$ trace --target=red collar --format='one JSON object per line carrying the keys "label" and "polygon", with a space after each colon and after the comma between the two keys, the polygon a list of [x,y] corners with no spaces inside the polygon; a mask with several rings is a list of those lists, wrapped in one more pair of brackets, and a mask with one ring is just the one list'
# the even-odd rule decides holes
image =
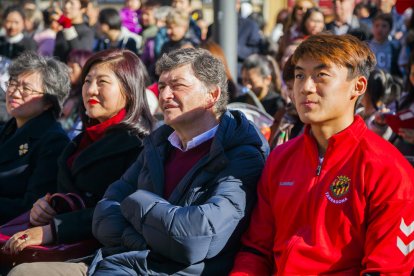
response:
{"label": "red collar", "polygon": [[105,133],[108,128],[119,123],[124,119],[126,114],[126,110],[125,109],[121,109],[116,115],[109,119],[103,122],[86,128],[85,132],[92,142],[96,141],[103,137]]}

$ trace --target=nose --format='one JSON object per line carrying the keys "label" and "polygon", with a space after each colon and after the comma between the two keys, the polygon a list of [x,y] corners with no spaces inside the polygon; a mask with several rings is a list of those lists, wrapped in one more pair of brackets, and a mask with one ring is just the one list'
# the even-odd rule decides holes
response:
{"label": "nose", "polygon": [[168,100],[169,99],[170,99],[174,98],[173,93],[173,92],[168,85],[164,87],[160,92],[159,96],[159,100],[164,102]]}
{"label": "nose", "polygon": [[99,94],[98,93],[97,86],[95,81],[90,81],[89,83],[85,83],[83,89],[85,89],[86,94],[90,96],[95,95]]}
{"label": "nose", "polygon": [[316,92],[316,87],[315,82],[312,77],[307,77],[303,82],[303,84],[301,88],[301,92],[304,94],[307,94]]}
{"label": "nose", "polygon": [[[22,97],[22,86],[18,85],[12,89],[8,92],[9,95],[15,97],[15,98],[18,97]],[[9,87],[8,89],[10,89]],[[19,93],[16,93],[17,92]]]}

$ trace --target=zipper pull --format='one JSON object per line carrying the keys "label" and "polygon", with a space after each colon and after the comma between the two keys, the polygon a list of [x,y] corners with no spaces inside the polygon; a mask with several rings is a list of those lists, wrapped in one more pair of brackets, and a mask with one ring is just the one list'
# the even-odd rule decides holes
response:
{"label": "zipper pull", "polygon": [[316,176],[320,176],[321,171],[324,158],[325,157],[319,157],[318,164],[316,171]]}
{"label": "zipper pull", "polygon": [[319,176],[320,176],[322,166],[321,165],[320,163],[317,167],[316,171],[316,175]]}

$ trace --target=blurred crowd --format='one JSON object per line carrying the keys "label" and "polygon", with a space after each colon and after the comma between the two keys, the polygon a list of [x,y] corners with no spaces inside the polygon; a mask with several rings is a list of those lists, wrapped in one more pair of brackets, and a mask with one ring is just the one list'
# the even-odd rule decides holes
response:
{"label": "blurred crowd", "polygon": [[[413,81],[411,63],[411,50],[414,45],[414,24],[411,7],[398,7],[396,0],[341,0],[332,2],[332,10],[327,13],[312,0],[296,0],[293,7],[280,10],[273,29],[269,36],[264,34],[265,22],[262,14],[253,10],[248,2],[237,1],[236,8],[238,12],[237,79],[233,79],[227,66],[225,57],[221,48],[212,38],[213,24],[208,25],[201,9],[192,9],[191,0],[174,0],[167,6],[156,0],[125,0],[122,8],[101,8],[97,1],[79,0],[64,0],[61,7],[56,1],[44,10],[40,10],[34,0],[26,0],[20,5],[6,6],[2,13],[2,26],[0,40],[0,85],[3,90],[8,79],[7,69],[11,61],[27,50],[37,51],[40,55],[56,57],[70,67],[71,90],[64,104],[60,121],[72,139],[82,127],[79,115],[80,95],[80,72],[87,59],[94,53],[110,48],[127,49],[138,55],[146,67],[149,78],[147,94],[153,114],[159,115],[157,81],[158,77],[155,71],[155,63],[163,54],[179,48],[200,47],[209,50],[226,64],[226,73],[229,80],[229,100],[239,104],[229,106],[242,110],[257,122],[273,146],[300,133],[301,123],[297,118],[289,96],[294,83],[286,73],[286,62],[299,44],[309,36],[322,32],[331,32],[335,34],[351,34],[367,42],[377,59],[377,70],[372,77],[372,87],[358,105],[358,112],[372,128],[391,141],[401,140],[406,148],[411,148],[414,141],[414,131],[409,129],[400,133],[392,133],[378,112],[398,112],[405,109],[413,109]],[[0,114],[1,123],[5,122],[8,117],[2,100]],[[411,149],[406,156],[414,154]]]}
{"label": "blurred crowd", "polygon": [[[133,229],[111,221],[110,227],[119,227],[116,240],[132,250],[143,246],[142,240],[133,236],[143,228],[137,214],[129,214],[130,204],[159,203],[168,210],[155,214],[162,228],[174,229],[165,218],[181,230],[180,219],[196,227],[191,219],[164,199],[171,199],[180,208],[197,205],[201,206],[215,196],[216,189],[209,186],[217,182],[226,199],[216,204],[231,203],[220,210],[215,205],[205,212],[213,219],[220,219],[218,228],[228,224],[222,210],[232,210],[239,215],[246,188],[232,183],[234,175],[240,174],[241,183],[257,183],[269,149],[274,148],[306,132],[306,127],[299,117],[293,97],[301,77],[292,55],[316,37],[328,38],[332,47],[349,50],[350,45],[356,45],[377,60],[373,72],[352,63],[358,51],[348,60],[345,53],[339,62],[330,56],[331,62],[342,69],[345,63],[351,77],[357,70],[363,72],[367,86],[352,106],[361,128],[366,126],[395,146],[414,167],[414,6],[409,1],[387,0],[333,0],[329,14],[313,0],[296,0],[292,6],[279,11],[272,32],[266,36],[264,15],[246,7],[246,2],[236,1],[237,21],[237,77],[232,76],[223,50],[212,36],[215,22],[208,24],[202,10],[193,9],[191,0],[172,0],[170,6],[156,0],[125,0],[122,8],[102,7],[94,0],[64,0],[41,11],[34,0],[25,0],[18,5],[8,5],[2,10],[0,39],[0,179],[0,200],[0,225],[28,211],[32,228],[12,236],[4,247],[13,254],[30,245],[71,242],[99,236],[107,238],[105,220],[114,218],[106,214],[107,206],[116,202],[118,210],[122,200],[116,194],[129,195],[136,187],[128,187],[139,178],[139,189],[130,202],[126,201],[122,215],[133,219]],[[85,202],[82,209],[60,214],[52,199],[55,192],[78,194]],[[213,231],[209,221],[200,222],[203,231],[193,235],[204,238],[204,231]],[[397,170],[410,173],[410,165],[402,158],[404,165]],[[311,81],[324,88],[319,72]],[[304,56],[320,60],[313,49]],[[172,260],[182,257],[171,250],[168,257]],[[92,223],[96,205],[100,208],[97,219]],[[200,185],[187,190],[184,182]],[[254,206],[249,194],[247,210]],[[162,245],[155,234],[152,243]],[[151,200],[147,194],[141,194],[144,190],[152,191]],[[145,212],[151,212],[153,207],[143,206]],[[201,207],[188,211],[199,214]],[[166,240],[181,235],[173,235],[166,234]],[[226,192],[228,182],[234,191]],[[334,38],[345,43],[336,45]],[[177,212],[177,221],[171,214]],[[250,185],[251,194],[257,195]],[[111,246],[112,237],[107,240]]]}

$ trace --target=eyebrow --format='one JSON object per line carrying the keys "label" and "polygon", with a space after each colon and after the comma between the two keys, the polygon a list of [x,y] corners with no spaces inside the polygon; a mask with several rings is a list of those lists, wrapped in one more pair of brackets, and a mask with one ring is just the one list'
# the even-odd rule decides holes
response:
{"label": "eyebrow", "polygon": [[[101,75],[97,75],[95,76],[96,78],[109,77],[110,79],[111,75],[107,74],[99,74]],[[94,77],[93,75],[92,77],[89,73],[85,78],[89,78],[87,77],[91,78]]]}
{"label": "eyebrow", "polygon": [[184,78],[180,77],[181,78],[175,78],[170,81],[172,82],[186,81],[188,81]]}
{"label": "eyebrow", "polygon": [[[176,83],[182,81],[187,82],[189,81],[184,78],[175,78],[177,79],[172,79],[168,82],[172,83]],[[158,84],[164,84],[164,86],[167,82],[162,81],[158,81]]]}
{"label": "eyebrow", "polygon": [[[313,70],[316,70],[325,69],[329,67],[327,64],[321,63],[323,64],[320,64],[314,67]],[[294,69],[295,70],[300,70],[304,71],[304,68],[300,67],[301,66],[296,65]]]}

